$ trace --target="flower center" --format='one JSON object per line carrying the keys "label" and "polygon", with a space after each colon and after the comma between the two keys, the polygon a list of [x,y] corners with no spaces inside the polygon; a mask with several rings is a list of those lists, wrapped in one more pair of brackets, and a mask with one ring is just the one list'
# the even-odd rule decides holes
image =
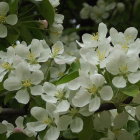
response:
{"label": "flower center", "polygon": [[94,84],[92,87],[87,89],[89,93],[94,94],[97,92],[97,88]]}
{"label": "flower center", "polygon": [[4,69],[8,70],[12,70],[13,69],[12,65],[7,62],[5,62],[1,65]]}
{"label": "flower center", "polygon": [[128,45],[124,44],[123,46],[122,44],[122,49],[127,50],[128,50]]}
{"label": "flower center", "polygon": [[73,108],[69,111],[70,115],[74,116],[78,113],[78,109],[74,108]]}
{"label": "flower center", "polygon": [[48,125],[51,125],[53,122],[51,118],[48,118],[44,121],[42,122]]}
{"label": "flower center", "polygon": [[60,100],[64,98],[64,93],[62,91],[58,91],[55,96],[56,96],[56,98],[60,99]]}
{"label": "flower center", "polygon": [[31,86],[32,84],[30,80],[26,80],[22,81],[22,83],[23,87],[27,87],[26,88]]}
{"label": "flower center", "polygon": [[30,62],[31,63],[36,63],[36,58],[35,60],[36,56],[32,53],[29,53],[27,57],[27,58]]}
{"label": "flower center", "polygon": [[127,65],[123,65],[119,67],[120,72],[122,73],[126,73],[128,70],[128,69]]}
{"label": "flower center", "polygon": [[97,55],[100,61],[101,61],[105,59],[105,51],[101,52],[102,51],[97,50]]}
{"label": "flower center", "polygon": [[4,16],[0,16],[0,23],[5,23],[6,21],[6,17]]}
{"label": "flower center", "polygon": [[93,40],[96,40],[96,42],[99,38],[98,32],[96,33],[94,33],[93,36]]}
{"label": "flower center", "polygon": [[53,53],[53,57],[56,57],[61,49],[56,47],[55,46]]}

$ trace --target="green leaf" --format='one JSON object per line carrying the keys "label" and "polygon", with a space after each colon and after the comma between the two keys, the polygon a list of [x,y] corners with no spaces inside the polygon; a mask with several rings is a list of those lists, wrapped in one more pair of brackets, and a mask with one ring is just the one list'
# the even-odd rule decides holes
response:
{"label": "green leaf", "polygon": [[20,40],[23,40],[27,42],[27,43],[31,43],[32,38],[33,38],[31,33],[29,29],[25,26],[23,25],[24,24],[20,25],[20,35],[22,39]]}
{"label": "green leaf", "polygon": [[44,18],[45,19],[48,21],[49,25],[53,24],[54,20],[55,13],[54,9],[49,1],[50,0],[44,0],[40,2],[37,4],[38,9],[40,13]]}
{"label": "green leaf", "polygon": [[127,128],[128,132],[133,133],[134,134],[140,130],[138,123],[134,121],[130,120],[129,120],[127,124]]}
{"label": "green leaf", "polygon": [[35,140],[35,138],[33,137],[29,137],[22,133],[15,133],[11,135],[7,140]]}
{"label": "green leaf", "polygon": [[6,135],[4,134],[0,134],[0,140],[7,140]]}
{"label": "green leaf", "polygon": [[78,71],[74,71],[76,72],[73,72],[69,74],[67,74],[61,78],[57,81],[53,82],[53,83],[57,85],[61,84],[66,83],[78,77],[79,76],[79,72]]}
{"label": "green leaf", "polygon": [[8,29],[8,37],[7,35],[6,39],[11,45],[15,43],[17,41],[20,34],[18,30],[16,28],[10,27]]}
{"label": "green leaf", "polygon": [[81,62],[77,61],[73,63],[72,63],[70,68],[69,71],[70,72],[78,71],[80,68],[80,63]]}
{"label": "green leaf", "polygon": [[15,14],[19,13],[18,12],[18,8],[19,2],[22,0],[11,0],[9,1],[10,13]]}
{"label": "green leaf", "polygon": [[71,139],[69,140],[77,138],[77,134],[72,133],[71,130],[67,130],[63,132],[63,137],[67,139]]}
{"label": "green leaf", "polygon": [[5,96],[4,101],[5,106],[15,95],[15,93],[9,93]]}
{"label": "green leaf", "polygon": [[129,86],[121,90],[121,92],[129,96],[135,97],[138,93],[139,95],[140,90],[139,92],[139,87],[135,85],[131,85],[133,86]]}
{"label": "green leaf", "polygon": [[83,119],[84,123],[84,126],[82,131],[78,134],[79,140],[100,140],[100,138],[101,138],[105,135],[103,133],[99,132],[98,132],[95,130],[94,129],[92,119],[92,117],[88,117]]}

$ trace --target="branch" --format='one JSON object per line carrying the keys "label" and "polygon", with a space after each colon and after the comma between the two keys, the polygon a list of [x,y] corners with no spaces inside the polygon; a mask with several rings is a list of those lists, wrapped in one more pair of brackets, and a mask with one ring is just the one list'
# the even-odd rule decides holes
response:
{"label": "branch", "polygon": [[13,121],[11,120],[15,120],[16,117],[26,115],[27,113],[25,109],[18,109],[6,108],[2,108],[0,112],[0,121],[6,120],[10,121],[9,120]]}

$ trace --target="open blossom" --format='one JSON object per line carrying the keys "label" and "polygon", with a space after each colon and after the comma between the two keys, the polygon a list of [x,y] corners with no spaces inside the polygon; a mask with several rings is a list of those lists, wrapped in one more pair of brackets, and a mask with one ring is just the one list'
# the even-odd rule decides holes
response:
{"label": "open blossom", "polygon": [[125,54],[125,52],[119,50],[115,50],[115,52],[111,54],[111,55],[106,66],[107,71],[114,75],[115,75],[115,76],[112,81],[115,86],[119,88],[124,88],[125,86],[126,88],[127,78],[129,82],[133,84],[139,81],[140,79],[139,77],[140,73],[139,71],[137,71],[139,67],[139,63],[138,58],[137,56],[130,57]]}
{"label": "open blossom", "polygon": [[77,44],[78,43],[80,47],[85,48],[96,48],[97,47],[99,43],[103,41],[104,43],[108,43],[109,41],[110,40],[106,39],[107,32],[107,28],[105,24],[104,23],[100,23],[98,28],[98,32],[96,34],[90,35],[92,34],[87,34],[87,33],[82,36],[82,39],[83,43],[79,43],[77,40]]}
{"label": "open blossom", "polygon": [[13,72],[4,82],[4,88],[10,91],[18,90],[15,97],[19,103],[26,104],[28,103],[30,98],[29,94],[29,90],[27,89],[30,89],[30,93],[33,95],[40,95],[42,92],[42,87],[41,85],[37,85],[43,80],[44,76],[44,74],[39,70],[31,72],[27,66],[26,67],[26,63],[20,63]]}
{"label": "open blossom", "polygon": [[[77,93],[72,100],[72,103],[77,107],[82,107],[88,104],[89,104],[89,111],[92,112],[93,112],[99,109],[101,102],[101,99],[104,100],[106,101],[111,100],[112,96],[113,98],[113,91],[111,87],[107,85],[105,85],[105,80],[103,76],[99,74],[95,74],[93,75],[92,75],[88,77],[84,77],[82,83],[80,84],[82,84],[80,89]],[[101,98],[100,100],[100,96]]]}

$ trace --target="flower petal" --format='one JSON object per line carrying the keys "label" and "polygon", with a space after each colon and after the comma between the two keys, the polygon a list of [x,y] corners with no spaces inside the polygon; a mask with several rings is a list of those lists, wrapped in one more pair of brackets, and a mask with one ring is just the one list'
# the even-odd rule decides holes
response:
{"label": "flower petal", "polygon": [[17,15],[13,14],[9,15],[6,17],[6,23],[10,25],[15,25],[16,24],[18,20]]}
{"label": "flower petal", "polygon": [[94,96],[96,97],[92,99],[89,104],[89,111],[92,112],[93,112],[99,109],[100,105],[100,98],[96,96]]}
{"label": "flower petal", "polygon": [[0,25],[0,38],[5,38],[7,35],[7,27],[5,25],[1,24]]}
{"label": "flower petal", "polygon": [[4,88],[10,91],[17,90],[19,90],[22,86],[21,81],[16,77],[10,77],[4,81]]}
{"label": "flower petal", "polygon": [[106,100],[111,100],[113,96],[113,91],[111,87],[109,86],[104,86],[100,91],[100,95],[102,99],[108,101]]}
{"label": "flower petal", "polygon": [[118,88],[122,88],[126,87],[126,80],[122,77],[124,76],[116,76],[118,77],[113,78],[112,82],[114,86],[116,86]]}
{"label": "flower petal", "polygon": [[36,132],[44,130],[47,126],[47,125],[40,122],[29,122],[31,123],[27,123],[27,128],[32,131],[38,131]]}
{"label": "flower petal", "polygon": [[72,100],[73,105],[75,105],[77,107],[83,107],[89,103],[91,96],[88,92],[83,90],[84,91],[80,90],[74,97]]}
{"label": "flower petal", "polygon": [[36,85],[38,86],[30,87],[31,91],[31,94],[34,95],[41,95],[43,92],[43,87],[40,85]]}
{"label": "flower petal", "polygon": [[38,120],[43,122],[45,120],[48,118],[48,114],[46,110],[47,109],[45,109],[41,107],[33,107],[31,110],[31,115]]}
{"label": "flower petal", "polygon": [[83,128],[83,120],[81,118],[77,117],[73,119],[70,125],[70,127],[72,132],[76,133],[80,132]]}
{"label": "flower petal", "polygon": [[60,132],[56,127],[50,127],[50,130],[49,128],[46,134],[45,137],[46,140],[57,140],[59,136]]}
{"label": "flower petal", "polygon": [[15,97],[18,102],[23,104],[27,104],[29,101],[30,97],[28,92],[25,88],[25,90],[23,89],[21,90],[20,90],[17,92]]}
{"label": "flower petal", "polygon": [[70,103],[66,100],[62,100],[57,106],[55,111],[56,113],[60,113],[68,111],[69,107],[70,107]]}

